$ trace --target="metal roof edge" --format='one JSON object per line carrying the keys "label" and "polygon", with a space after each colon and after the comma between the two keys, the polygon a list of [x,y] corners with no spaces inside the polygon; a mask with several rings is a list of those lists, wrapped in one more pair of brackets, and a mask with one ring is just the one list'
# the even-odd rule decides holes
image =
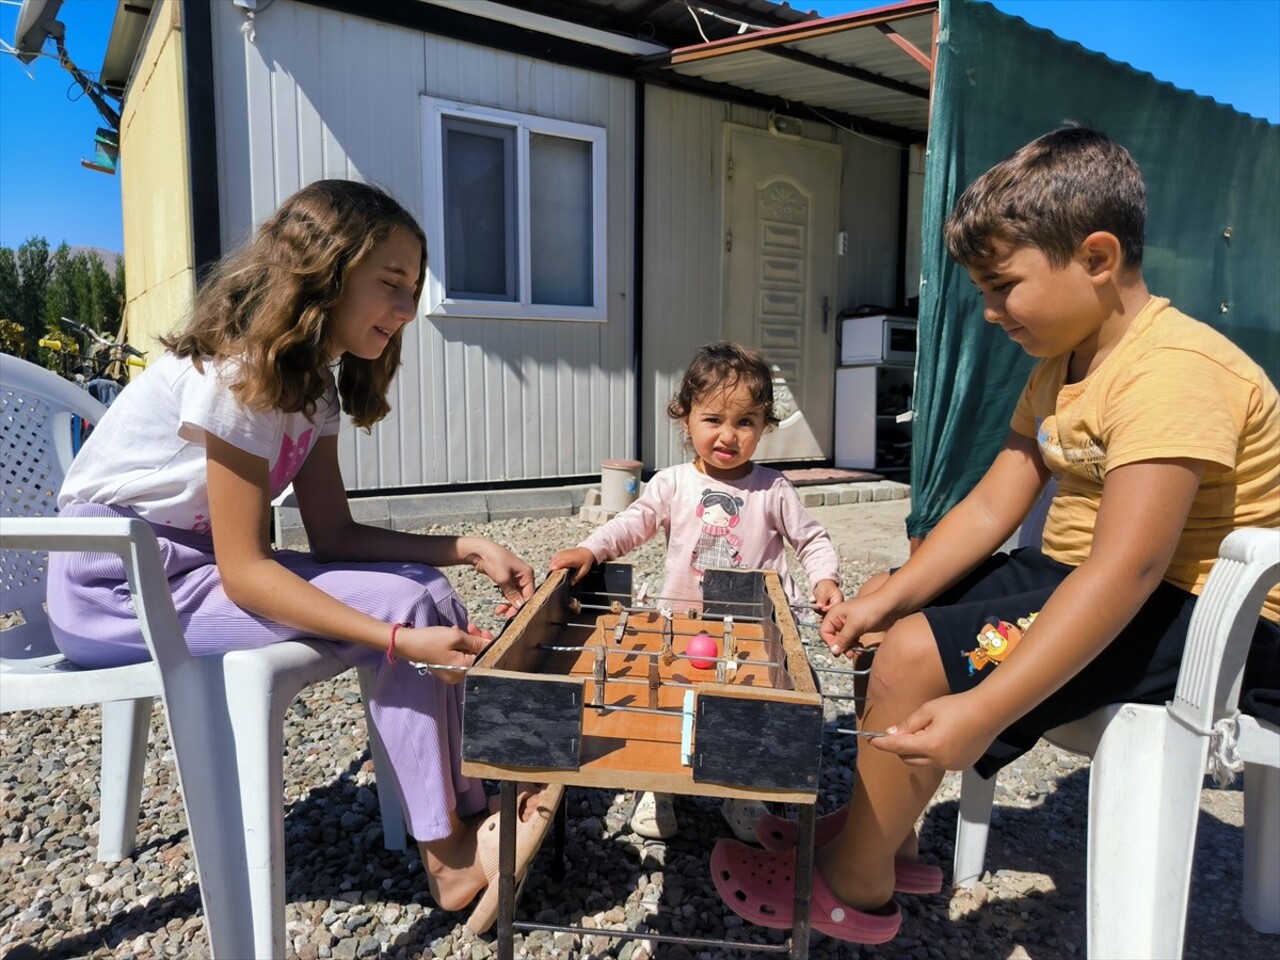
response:
{"label": "metal roof edge", "polygon": [[905,0],[900,3],[754,32],[733,37],[674,49],[665,54],[657,54],[645,59],[648,64],[676,65],[685,62],[716,57],[745,50],[762,48],[863,27],[886,23],[934,12],[941,6],[942,0]]}

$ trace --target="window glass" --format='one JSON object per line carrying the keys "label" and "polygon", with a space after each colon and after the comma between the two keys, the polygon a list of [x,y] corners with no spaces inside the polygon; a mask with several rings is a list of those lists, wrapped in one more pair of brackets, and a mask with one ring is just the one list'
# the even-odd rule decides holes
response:
{"label": "window glass", "polygon": [[427,316],[607,322],[609,313],[605,290],[609,259],[607,248],[607,132],[605,127],[423,96],[424,227],[429,253],[424,295]]}
{"label": "window glass", "polygon": [[534,133],[529,138],[530,241],[532,298],[533,303],[588,306],[594,303],[592,233],[592,144],[585,141]]}
{"label": "window glass", "polygon": [[517,299],[515,173],[515,130],[510,127],[445,117],[444,124],[444,202],[447,296],[460,299],[513,301]]}

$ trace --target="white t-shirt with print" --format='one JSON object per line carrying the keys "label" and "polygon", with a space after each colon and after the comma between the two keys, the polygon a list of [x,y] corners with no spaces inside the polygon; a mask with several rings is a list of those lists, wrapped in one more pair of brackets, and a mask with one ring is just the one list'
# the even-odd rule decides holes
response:
{"label": "white t-shirt with print", "polygon": [[272,499],[288,486],[321,436],[338,434],[340,409],[334,388],[320,401],[312,419],[301,413],[255,410],[238,401],[228,383],[229,364],[205,362],[202,374],[189,359],[165,353],[122,391],[75,458],[59,492],[59,506],[76,501],[128,507],[153,524],[200,532],[210,531],[205,438],[209,433],[250,454],[268,460]]}

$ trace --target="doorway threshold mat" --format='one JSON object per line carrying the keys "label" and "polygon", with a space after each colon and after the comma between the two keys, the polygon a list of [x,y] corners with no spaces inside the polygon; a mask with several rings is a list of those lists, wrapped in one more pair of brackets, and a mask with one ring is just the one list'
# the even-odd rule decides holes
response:
{"label": "doorway threshold mat", "polygon": [[788,469],[783,471],[784,476],[796,486],[839,483],[871,482],[885,479],[882,475],[868,471],[836,468],[818,467],[820,468],[806,468]]}

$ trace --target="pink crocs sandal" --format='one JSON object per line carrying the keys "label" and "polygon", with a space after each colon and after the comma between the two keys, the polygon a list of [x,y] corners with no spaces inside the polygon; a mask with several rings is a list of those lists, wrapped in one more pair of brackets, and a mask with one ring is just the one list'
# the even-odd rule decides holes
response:
{"label": "pink crocs sandal", "polygon": [[[737,915],[760,926],[785,930],[793,925],[795,885],[795,851],[762,851],[735,840],[722,839],[715,845],[711,859],[713,882],[726,905]],[[902,918],[898,904],[892,900],[879,912],[861,911],[842,903],[831,892],[816,868],[812,876],[811,927],[827,936],[844,941],[865,944],[881,944],[892,940],[900,930]]]}
{"label": "pink crocs sandal", "polygon": [[[906,857],[895,857],[895,891],[912,895],[939,893],[943,885],[943,874],[941,868]],[[757,826],[757,840],[766,850],[779,851],[794,848],[797,842],[798,822],[769,814],[760,819]],[[848,805],[817,819],[815,827],[815,848],[824,846],[840,832],[848,816]]]}

